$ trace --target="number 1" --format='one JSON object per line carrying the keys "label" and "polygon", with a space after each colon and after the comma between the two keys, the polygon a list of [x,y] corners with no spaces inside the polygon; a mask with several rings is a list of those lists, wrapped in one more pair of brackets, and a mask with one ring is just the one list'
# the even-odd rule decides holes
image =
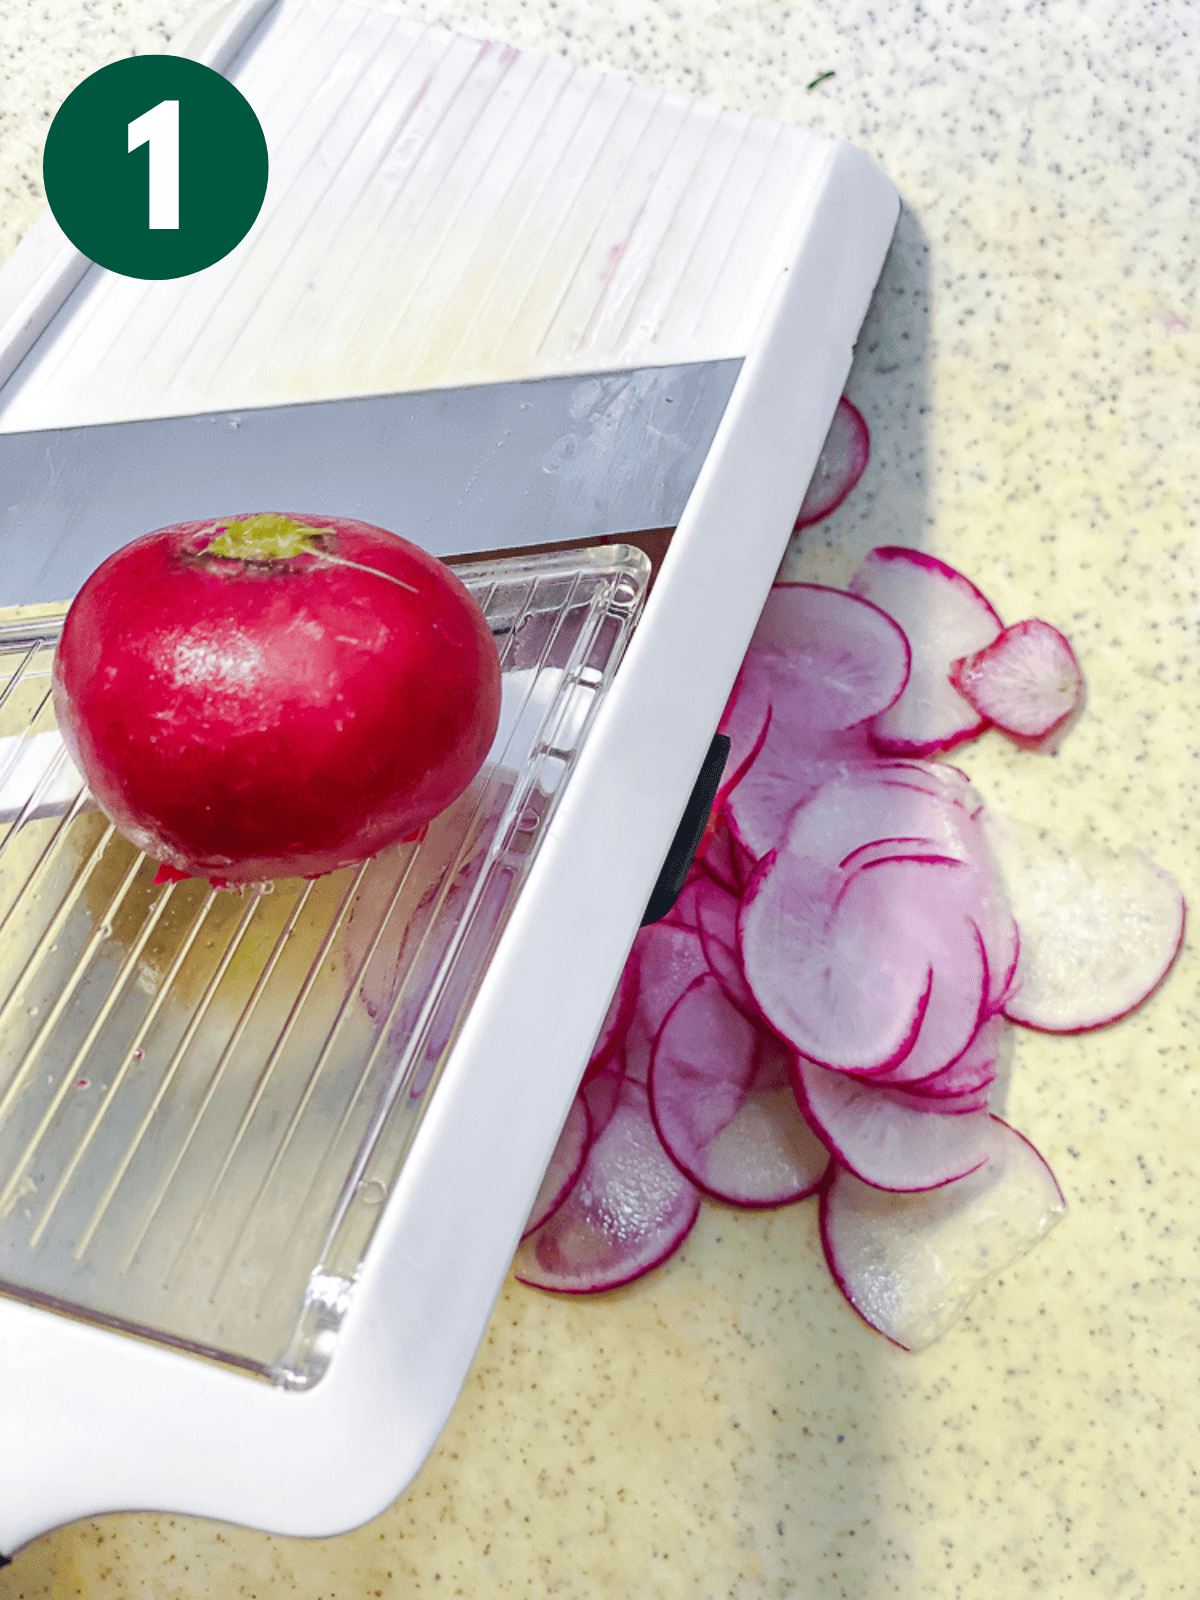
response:
{"label": "number 1", "polygon": [[145,143],[149,145],[149,229],[154,230],[179,229],[179,100],[164,100],[128,124],[128,149],[131,153]]}

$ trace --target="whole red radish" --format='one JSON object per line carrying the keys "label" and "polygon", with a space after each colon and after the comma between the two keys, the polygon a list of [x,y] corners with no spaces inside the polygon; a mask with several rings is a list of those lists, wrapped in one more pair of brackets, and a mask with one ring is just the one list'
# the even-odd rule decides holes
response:
{"label": "whole red radish", "polygon": [[207,876],[220,886],[294,875],[315,876],[367,858],[429,821],[464,790],[484,762],[499,723],[500,662],[487,621],[463,584],[444,564],[391,532],[351,519],[266,513],[173,525],[138,538],[105,561],[84,584],[67,615],[53,666],[54,705],[63,739],[98,803],[126,838],[166,865],[165,876]]}

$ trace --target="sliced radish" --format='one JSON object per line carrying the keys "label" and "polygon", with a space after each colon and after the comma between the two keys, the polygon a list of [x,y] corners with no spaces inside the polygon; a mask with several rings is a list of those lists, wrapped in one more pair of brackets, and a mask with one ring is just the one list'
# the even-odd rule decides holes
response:
{"label": "sliced radish", "polygon": [[691,927],[664,923],[650,925],[639,932],[633,947],[637,963],[637,987],[636,1010],[644,1020],[653,1038],[670,1008],[695,979],[709,971],[699,930]]}
{"label": "sliced radish", "polygon": [[880,868],[875,877],[880,880],[879,910],[873,920],[890,922],[892,939],[907,941],[918,948],[932,975],[927,1003],[918,1033],[906,1055],[882,1074],[891,1084],[906,1085],[940,1072],[966,1051],[986,1016],[988,969],[982,938],[969,917],[957,915],[959,896],[950,874],[966,875],[966,868],[949,867],[932,874],[923,864],[895,863]]}
{"label": "sliced radish", "polygon": [[730,749],[713,809],[719,813],[727,796],[753,761],[764,741],[771,716],[770,701],[762,683],[757,680],[749,681],[740,673],[721,716],[717,731],[730,739]]}
{"label": "sliced radish", "polygon": [[697,895],[698,929],[706,962],[732,1002],[742,1010],[753,1013],[757,1008],[746,983],[742,967],[737,928],[741,899],[711,879],[707,887],[701,888]]}
{"label": "sliced radish", "polygon": [[637,973],[636,962],[627,961],[622,970],[588,1062],[587,1073],[593,1073],[608,1064],[615,1055],[630,1021],[636,1001],[637,991]]}
{"label": "sliced radish", "polygon": [[873,904],[852,893],[837,901],[848,875],[781,847],[764,858],[743,898],[737,926],[744,974],[757,1006],[775,1030],[805,1056],[848,1071],[884,1069],[895,1064],[911,1051],[929,1003],[933,975],[923,951],[912,943],[897,943],[890,924],[872,924]]}
{"label": "sliced radish", "polygon": [[892,1078],[890,1074],[874,1076],[870,1080],[873,1085],[894,1083],[902,1084],[905,1091],[913,1095],[936,1100],[955,1099],[962,1095],[985,1094],[995,1079],[1000,1046],[1008,1027],[1004,1017],[992,1014],[977,1030],[965,1049],[947,1065],[934,1073],[919,1079]]}
{"label": "sliced radish", "polygon": [[913,1107],[904,1093],[882,1088],[798,1057],[794,1086],[804,1114],[839,1162],[872,1187],[897,1192],[921,1191],[950,1183],[979,1168],[988,1158],[987,1113],[978,1111],[965,1115],[939,1115],[935,1107]]}
{"label": "sliced radish", "polygon": [[729,891],[739,895],[754,864],[737,844],[725,812],[714,810],[697,854],[696,863],[704,872]]}
{"label": "sliced radish", "polygon": [[815,1192],[829,1165],[830,1154],[804,1121],[789,1083],[790,1052],[746,1018],[729,1000],[715,977],[699,978],[673,1006],[656,1040],[650,1077],[651,1112],[663,1144],[685,1175],[713,1197],[738,1205],[760,1207],[783,1205]]}
{"label": "sliced radish", "polygon": [[618,1059],[609,1067],[603,1069],[581,1085],[579,1093],[585,1101],[589,1118],[589,1145],[595,1141],[607,1126],[617,1108],[625,1078]]}
{"label": "sliced radish", "polygon": [[870,436],[865,419],[854,405],[842,396],[839,403],[795,524],[796,531],[820,522],[841,504],[859,480],[869,460]]}
{"label": "sliced radish", "polygon": [[612,1117],[590,1145],[582,1173],[559,1208],[518,1246],[514,1264],[516,1278],[529,1286],[564,1293],[592,1293],[629,1283],[662,1262],[678,1248],[696,1221],[701,1194],[664,1151],[650,1115],[646,1089],[626,1078],[621,1083]]}
{"label": "sliced radish", "polygon": [[769,592],[738,679],[739,702],[748,709],[769,702],[774,722],[785,722],[790,738],[815,730],[839,731],[869,719],[897,701],[909,677],[910,650],[905,634],[891,617],[868,601],[845,591],[807,583],[776,583]]}
{"label": "sliced radish", "polygon": [[1182,944],[1186,919],[1185,901],[1177,882],[1143,853],[1133,849],[1111,851],[1087,839],[1069,846],[1045,831],[1024,823],[992,816],[985,830],[1008,892],[1021,935],[1012,995],[1004,1003],[1004,1014],[1013,1021],[1038,1030],[1057,1033],[1083,1032],[1119,1020],[1144,1002],[1167,974]]}
{"label": "sliced radish", "polygon": [[953,685],[982,716],[1008,734],[1029,739],[1043,739],[1068,718],[1081,701],[1084,679],[1069,641],[1055,628],[1040,619],[1029,619],[1006,628],[991,643],[954,663],[949,676]]}
{"label": "sliced radish", "polygon": [[702,870],[702,864],[694,860],[675,903],[660,921],[668,925],[681,927],[694,932],[699,932],[698,921],[697,896],[701,885],[708,880],[709,874]]}
{"label": "sliced radish", "polygon": [[809,735],[799,742],[775,734],[774,723],[763,748],[729,797],[726,812],[735,843],[746,858],[758,863],[778,842],[793,812],[832,779],[867,769],[874,758],[866,723],[841,732]]}
{"label": "sliced radish", "polygon": [[932,1344],[952,1325],[981,1285],[1026,1254],[1064,1214],[1067,1204],[1050,1168],[1031,1143],[1000,1119],[991,1115],[985,1142],[988,1158],[978,1170],[953,1183],[927,1192],[897,1197],[868,1186],[843,1169],[836,1170],[821,1198],[821,1234],[829,1268],[846,1298],[867,1323],[905,1350],[917,1350]]}
{"label": "sliced radish", "polygon": [[647,1083],[653,1041],[668,1011],[690,984],[709,970],[698,928],[662,921],[643,927],[634,940],[630,960],[636,967],[636,1001],[624,1031],[623,1042],[624,1071],[628,1077],[642,1084]]}
{"label": "sliced radish", "polygon": [[970,858],[965,840],[971,817],[961,802],[949,799],[939,780],[926,784],[913,763],[879,763],[850,771],[829,780],[793,811],[788,823],[788,849],[810,856],[830,867],[839,866],[848,871],[879,857],[926,853],[949,856],[964,862]]}
{"label": "sliced radish", "polygon": [[585,1096],[580,1092],[573,1101],[528,1219],[522,1238],[531,1233],[550,1217],[565,1200],[582,1171],[591,1136],[591,1119]]}
{"label": "sliced radish", "polygon": [[975,1090],[937,1096],[920,1093],[918,1085],[891,1088],[888,1092],[896,1104],[920,1113],[954,1116],[988,1110],[990,1099],[988,1090]]}
{"label": "sliced radish", "polygon": [[951,665],[991,644],[1002,631],[1003,622],[981,592],[960,573],[935,557],[905,547],[879,547],[869,553],[849,586],[852,592],[872,601],[895,620],[908,638],[913,658],[907,685],[896,703],[876,717],[872,729],[877,748],[886,753],[928,753],[945,750],[982,731],[987,721],[950,681]]}

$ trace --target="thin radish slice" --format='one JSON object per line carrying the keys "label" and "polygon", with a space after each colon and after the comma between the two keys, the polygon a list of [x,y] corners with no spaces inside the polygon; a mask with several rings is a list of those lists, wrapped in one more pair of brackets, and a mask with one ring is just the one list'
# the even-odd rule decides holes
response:
{"label": "thin radish slice", "polygon": [[673,906],[660,921],[668,925],[681,927],[694,932],[699,932],[697,902],[697,895],[701,884],[707,880],[707,874],[703,871],[699,862],[693,861],[683,886]]}
{"label": "thin radish slice", "polygon": [[589,1147],[607,1126],[617,1107],[625,1078],[619,1058],[611,1066],[603,1069],[582,1084],[579,1092],[586,1104],[589,1117]]}
{"label": "thin radish slice", "polygon": [[591,1293],[618,1287],[643,1275],[675,1252],[690,1231],[699,1212],[700,1193],[664,1151],[651,1118],[646,1089],[626,1079],[622,1081],[614,1113],[590,1146],[581,1175],[562,1204],[544,1224],[520,1242],[513,1265],[517,1279],[528,1286],[564,1293]]}
{"label": "thin radish slice", "polygon": [[531,1210],[522,1237],[526,1237],[544,1223],[566,1199],[582,1171],[591,1137],[591,1119],[586,1100],[582,1093],[573,1100],[558,1141]]}
{"label": "thin radish slice", "polygon": [[746,982],[742,968],[737,929],[740,898],[710,879],[708,886],[700,890],[697,897],[698,927],[705,959],[730,1000],[743,1011],[754,1013],[757,1008]]}
{"label": "thin radish slice", "polygon": [[744,853],[737,846],[725,812],[715,810],[703,837],[696,858],[697,865],[723,887],[739,895],[748,875]]}
{"label": "thin radish slice", "polygon": [[839,731],[871,718],[897,701],[909,677],[910,650],[904,632],[889,615],[868,601],[846,591],[807,583],[776,583],[767,596],[738,680],[739,692],[747,707],[769,702],[774,723],[786,723],[789,739],[814,730]]}
{"label": "thin radish slice", "polygon": [[863,416],[853,404],[841,397],[795,524],[794,532],[813,525],[830,514],[841,504],[859,480],[869,460],[870,446],[869,430]]}
{"label": "thin radish slice", "polygon": [[637,979],[636,1002],[622,1038],[625,1076],[644,1085],[648,1079],[653,1041],[669,1009],[695,979],[707,973],[709,969],[698,928],[662,921],[641,929],[634,940],[630,960],[636,963]]}
{"label": "thin radish slice", "polygon": [[934,1096],[920,1093],[912,1086],[892,1088],[888,1091],[895,1103],[918,1113],[954,1116],[980,1112],[988,1109],[990,1101],[989,1093],[985,1090],[965,1091],[959,1094]]}
{"label": "thin radish slice", "polygon": [[[987,1092],[995,1078],[1001,1043],[1009,1025],[1000,1015],[991,1015],[979,1028],[963,1052],[946,1066],[924,1078],[904,1080],[898,1079],[908,1093],[924,1098],[939,1100]],[[872,1085],[886,1085],[893,1081],[890,1074],[871,1077]]]}
{"label": "thin radish slice", "polygon": [[985,1281],[1008,1268],[1030,1250],[1066,1212],[1066,1202],[1050,1168],[1032,1144],[1002,1120],[991,1115],[986,1140],[988,1159],[977,1171],[953,1183],[928,1192],[900,1197],[879,1192],[840,1168],[822,1192],[820,1221],[823,1246],[830,1270],[849,1303],[868,1324],[905,1350],[922,1350],[943,1336]]}
{"label": "thin radish slice", "polygon": [[1051,625],[1037,618],[1011,625],[987,646],[955,662],[950,671],[951,683],[983,717],[1008,734],[1032,740],[1045,738],[1074,712],[1082,698],[1083,676],[1068,640]]}
{"label": "thin radish slice", "polygon": [[829,1166],[829,1153],[804,1122],[789,1083],[790,1053],[741,1013],[730,1001],[714,976],[699,978],[672,1007],[655,1043],[649,1088],[651,1112],[665,1149],[689,1179],[715,1198],[741,1206],[764,1207],[791,1203],[815,1191]]}
{"label": "thin radish slice", "polygon": [[670,1008],[695,979],[709,971],[699,930],[691,927],[662,923],[650,925],[639,932],[633,946],[637,959],[637,1012],[644,1020],[653,1038]]}
{"label": "thin radish slice", "polygon": [[906,1095],[827,1069],[799,1056],[796,1067],[795,1090],[806,1118],[842,1165],[871,1187],[896,1192],[922,1191],[951,1183],[975,1170],[988,1160],[987,1112],[942,1116],[932,1107],[913,1108]]}
{"label": "thin radish slice", "polygon": [[758,863],[777,845],[795,808],[812,798],[827,782],[867,769],[875,758],[870,743],[868,726],[864,724],[838,733],[809,735],[800,745],[772,731],[753,764],[729,796],[726,812],[735,843],[746,858]]}
{"label": "thin radish slice", "polygon": [[971,820],[962,803],[947,798],[944,788],[920,783],[910,764],[877,763],[872,766],[850,771],[831,779],[794,809],[788,823],[788,849],[849,871],[869,858],[891,855],[929,853],[948,855],[965,862],[970,855],[964,842]]}
{"label": "thin radish slice", "polygon": [[1068,846],[1047,832],[1027,824],[991,816],[985,831],[1008,891],[1021,937],[1012,995],[1004,1003],[1004,1016],[1027,1027],[1053,1033],[1079,1033],[1117,1021],[1141,1005],[1165,978],[1182,944],[1186,920],[1186,905],[1178,883],[1145,854],[1133,849],[1111,851],[1087,839]]}
{"label": "thin radish slice", "polygon": [[627,960],[619,978],[588,1063],[588,1071],[593,1073],[609,1063],[616,1053],[633,1013],[637,995],[637,964]]}
{"label": "thin radish slice", "polygon": [[848,875],[780,847],[763,859],[742,900],[737,929],[745,978],[759,1010],[777,1032],[805,1056],[847,1071],[881,1070],[894,1065],[911,1051],[929,1003],[933,975],[923,952],[911,943],[897,944],[890,924],[879,925],[858,913],[861,896],[850,896],[835,904]]}
{"label": "thin radish slice", "polygon": [[748,681],[740,672],[716,730],[731,740],[730,748],[713,809],[719,813],[726,797],[752,763],[766,738],[771,716],[771,706],[765,683],[760,680]]}
{"label": "thin radish slice", "polygon": [[961,916],[951,871],[965,874],[966,868],[932,871],[919,864],[894,863],[876,874],[882,881],[885,870],[889,881],[881,886],[881,900],[874,921],[890,923],[893,938],[913,943],[932,971],[928,1000],[918,1033],[905,1057],[878,1075],[870,1074],[873,1082],[881,1078],[894,1085],[907,1085],[938,1073],[958,1058],[971,1042],[985,1019],[989,972],[981,936],[969,917]]}
{"label": "thin radish slice", "polygon": [[878,749],[886,753],[928,753],[945,750],[982,731],[987,721],[950,682],[951,665],[991,644],[1003,630],[1002,621],[985,597],[967,578],[933,556],[902,547],[880,547],[870,552],[849,585],[850,591],[874,602],[897,622],[907,636],[913,657],[908,682],[897,702],[873,720],[873,737]]}

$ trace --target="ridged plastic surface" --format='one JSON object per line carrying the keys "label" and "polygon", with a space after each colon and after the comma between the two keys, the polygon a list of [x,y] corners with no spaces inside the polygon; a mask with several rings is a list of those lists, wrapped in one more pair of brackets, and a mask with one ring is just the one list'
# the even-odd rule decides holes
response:
{"label": "ridged plastic surface", "polygon": [[621,78],[334,0],[279,0],[227,70],[263,122],[272,164],[264,210],[244,242],[219,264],[182,280],[143,283],[91,267],[4,390],[0,428],[17,430],[744,355],[828,157],[829,143],[815,134],[628,83]]}

